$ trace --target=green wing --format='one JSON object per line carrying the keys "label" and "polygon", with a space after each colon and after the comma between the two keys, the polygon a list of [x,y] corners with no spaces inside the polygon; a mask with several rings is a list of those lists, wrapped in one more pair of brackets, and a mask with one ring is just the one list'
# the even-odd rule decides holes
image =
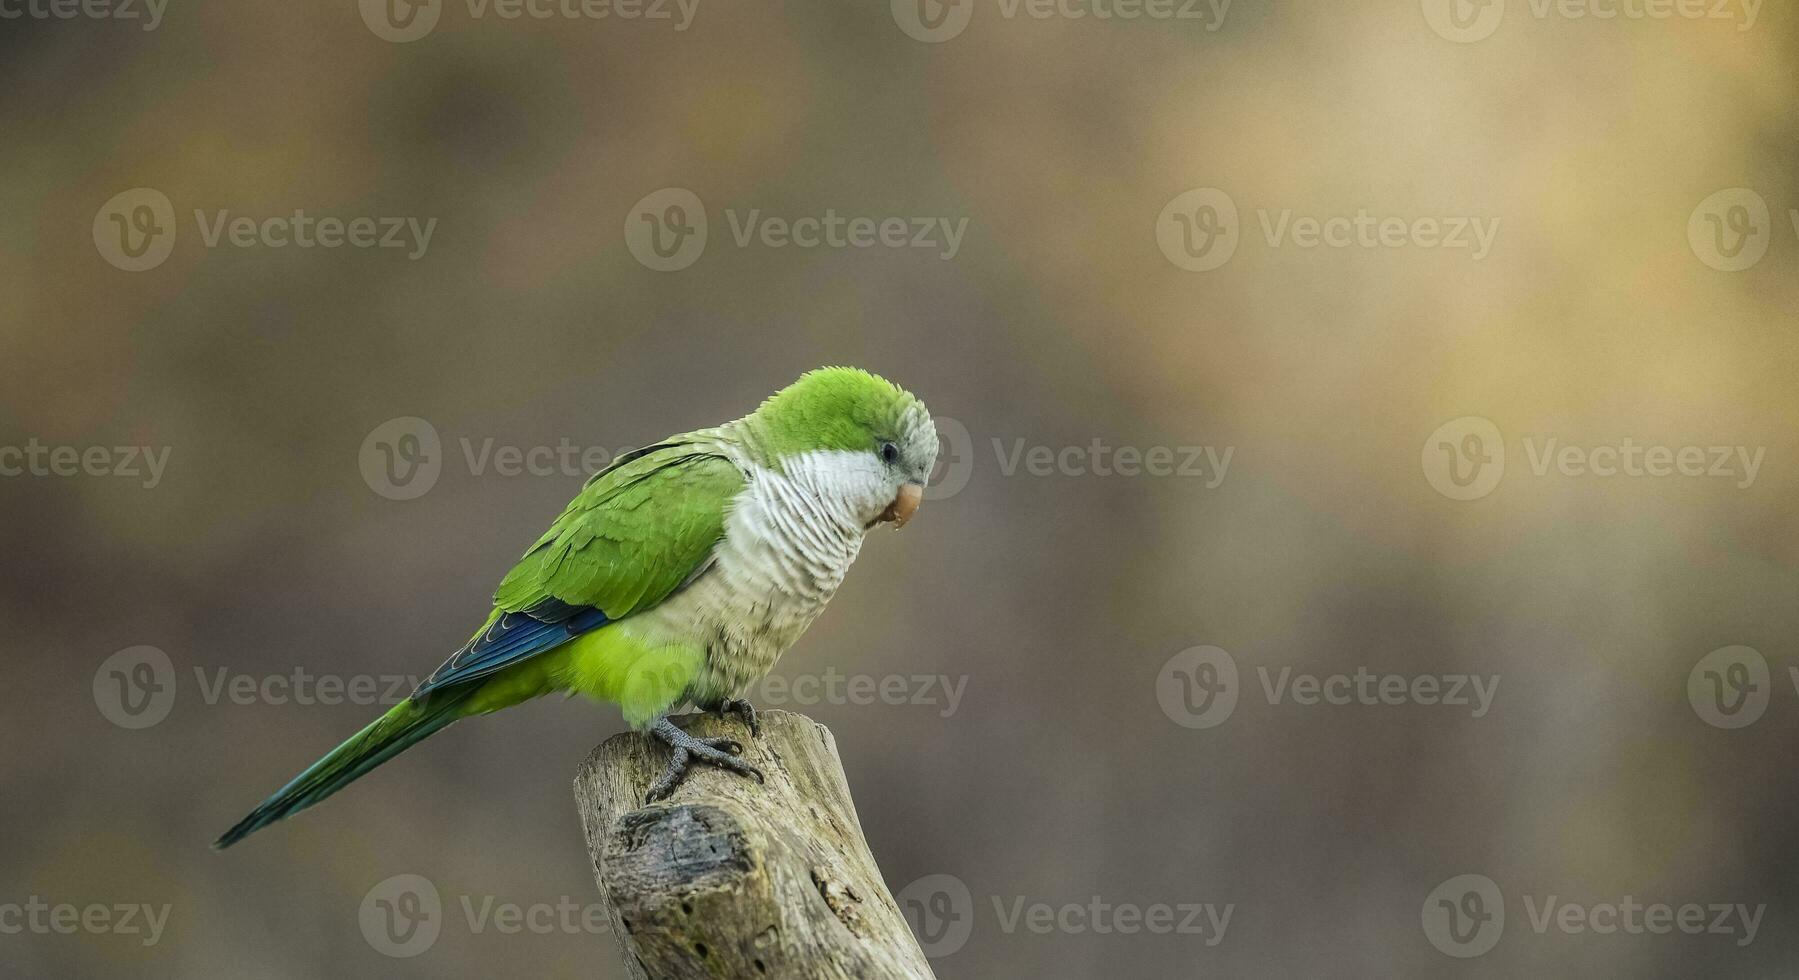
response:
{"label": "green wing", "polygon": [[744,486],[743,474],[710,442],[679,437],[628,455],[595,476],[501,582],[495,594],[495,607],[506,612],[527,612],[552,601],[565,605],[596,608],[615,621],[659,602],[698,572],[722,533],[727,504]]}
{"label": "green wing", "polygon": [[558,646],[580,634],[654,606],[704,570],[723,531],[728,502],[745,486],[742,472],[722,453],[716,432],[701,432],[676,437],[623,456],[591,479],[546,532],[503,579],[494,596],[495,609],[487,624],[414,692],[415,699],[437,689],[479,679]]}

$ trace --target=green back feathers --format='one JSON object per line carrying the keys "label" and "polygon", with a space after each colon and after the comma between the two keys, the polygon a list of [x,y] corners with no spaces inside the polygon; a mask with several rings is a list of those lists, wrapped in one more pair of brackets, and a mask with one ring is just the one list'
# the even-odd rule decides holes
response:
{"label": "green back feathers", "polygon": [[715,452],[702,434],[694,433],[672,438],[627,457],[593,477],[550,528],[505,577],[494,596],[497,610],[518,613],[551,598],[570,605],[596,607],[613,621],[660,602],[697,570],[722,534],[726,505],[743,486],[743,477],[732,463]]}
{"label": "green back feathers", "polygon": [[920,401],[910,393],[873,373],[850,367],[826,367],[807,372],[796,381],[767,399],[745,422],[755,437],[756,446],[775,464],[786,457],[816,450],[866,451],[875,449],[883,440],[896,441],[904,439],[912,426],[929,417]]}

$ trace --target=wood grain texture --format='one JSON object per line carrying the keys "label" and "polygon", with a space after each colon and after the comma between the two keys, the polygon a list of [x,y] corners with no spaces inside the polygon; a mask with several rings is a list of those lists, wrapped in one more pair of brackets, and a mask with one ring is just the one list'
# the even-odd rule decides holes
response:
{"label": "wood grain texture", "polygon": [[689,978],[899,978],[931,980],[933,973],[867,849],[831,732],[803,715],[771,709],[760,713],[762,734],[752,740],[741,721],[700,714],[675,718],[676,724],[700,737],[727,735],[745,744],[744,757],[764,772],[767,784],[699,763],[669,799],[646,806],[644,796],[670,757],[666,745],[627,732],[608,740],[587,758],[574,783],[594,873],[631,976],[640,980],[685,980]]}

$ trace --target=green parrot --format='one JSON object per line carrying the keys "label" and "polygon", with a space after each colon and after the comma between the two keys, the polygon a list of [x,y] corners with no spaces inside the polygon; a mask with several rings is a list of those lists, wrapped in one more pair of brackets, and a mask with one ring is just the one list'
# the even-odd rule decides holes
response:
{"label": "green parrot", "polygon": [[761,780],[761,773],[734,754],[732,739],[692,737],[667,719],[683,703],[742,717],[752,736],[758,733],[753,707],[740,697],[812,623],[838,588],[869,530],[883,521],[902,527],[918,508],[939,448],[935,427],[922,401],[889,381],[855,368],[832,367],[810,371],[739,420],[668,438],[626,454],[596,474],[502,580],[483,626],[409,696],[266,799],[214,843],[219,849],[322,800],[457,719],[497,711],[552,692],[576,693],[621,706],[627,724],[668,744],[673,756],[648,795],[651,802],[669,796],[696,759]]}

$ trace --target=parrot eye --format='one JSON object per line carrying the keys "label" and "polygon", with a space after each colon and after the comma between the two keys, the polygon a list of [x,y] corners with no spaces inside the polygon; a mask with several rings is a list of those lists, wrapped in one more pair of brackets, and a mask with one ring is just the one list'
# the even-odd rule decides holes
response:
{"label": "parrot eye", "polygon": [[890,465],[898,462],[899,454],[897,447],[892,442],[883,442],[880,446],[880,454],[883,461]]}

